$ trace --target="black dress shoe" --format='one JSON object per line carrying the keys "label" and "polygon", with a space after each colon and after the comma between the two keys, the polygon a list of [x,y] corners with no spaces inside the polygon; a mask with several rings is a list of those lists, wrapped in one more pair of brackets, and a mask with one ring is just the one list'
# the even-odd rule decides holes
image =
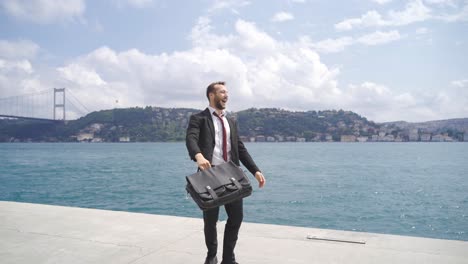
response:
{"label": "black dress shoe", "polygon": [[205,264],[217,264],[218,262],[218,261],[216,256],[212,257],[207,257],[204,263]]}

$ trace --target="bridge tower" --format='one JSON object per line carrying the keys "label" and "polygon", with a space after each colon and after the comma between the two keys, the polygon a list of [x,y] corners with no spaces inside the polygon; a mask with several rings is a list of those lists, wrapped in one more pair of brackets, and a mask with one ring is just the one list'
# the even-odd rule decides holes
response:
{"label": "bridge tower", "polygon": [[[65,104],[66,100],[65,99],[65,88],[54,88],[54,102],[53,119],[56,120],[61,120],[65,121],[66,119],[66,117],[65,112],[66,114]],[[61,111],[62,115],[62,117],[61,119],[57,119],[57,110],[63,110]],[[62,100],[58,100],[60,99],[60,93],[61,95]]]}

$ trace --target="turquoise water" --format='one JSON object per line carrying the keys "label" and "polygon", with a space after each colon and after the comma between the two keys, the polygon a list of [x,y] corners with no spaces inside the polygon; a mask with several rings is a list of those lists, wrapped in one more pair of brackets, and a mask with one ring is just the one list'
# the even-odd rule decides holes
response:
{"label": "turquoise water", "polygon": [[[254,143],[246,145],[267,178],[267,183],[264,189],[255,188],[253,195],[245,200],[245,221],[275,224],[417,236],[468,241],[468,143]],[[193,217],[201,217],[200,211],[191,199],[186,199],[185,187],[185,176],[195,171],[195,164],[190,161],[183,143],[88,144],[33,143],[29,144],[0,144],[0,200],[61,205]]]}

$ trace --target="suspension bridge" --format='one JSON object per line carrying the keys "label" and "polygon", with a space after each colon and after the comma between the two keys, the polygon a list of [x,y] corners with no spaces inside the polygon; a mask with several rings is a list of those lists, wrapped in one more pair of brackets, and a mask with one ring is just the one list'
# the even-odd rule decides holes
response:
{"label": "suspension bridge", "polygon": [[61,88],[54,88],[54,89],[42,91],[34,93],[0,98],[0,117],[7,118],[36,120],[51,121],[65,121],[75,119],[90,112],[73,94],[69,89]]}

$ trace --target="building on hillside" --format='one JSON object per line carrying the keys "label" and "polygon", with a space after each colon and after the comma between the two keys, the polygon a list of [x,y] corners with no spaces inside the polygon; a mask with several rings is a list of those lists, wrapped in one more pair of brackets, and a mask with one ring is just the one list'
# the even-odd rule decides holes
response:
{"label": "building on hillside", "polygon": [[90,125],[86,128],[88,132],[97,133],[101,131],[102,129],[103,127],[104,129],[104,124],[98,123],[94,123]]}
{"label": "building on hillside", "polygon": [[320,142],[321,140],[321,135],[317,135],[311,139],[313,140],[311,141],[316,142]]}
{"label": "building on hillside", "polygon": [[275,135],[276,140],[279,142],[283,142],[284,141],[284,137],[281,135]]}
{"label": "building on hillside", "polygon": [[119,142],[130,142],[130,137],[126,136],[121,136],[123,137],[119,137]]}
{"label": "building on hillside", "polygon": [[92,140],[94,138],[94,134],[92,133],[79,133],[76,137],[78,142],[88,141]]}
{"label": "building on hillside", "polygon": [[344,142],[356,142],[356,136],[352,135],[341,135],[341,140],[339,141]]}
{"label": "building on hillside", "polygon": [[453,138],[449,136],[447,135],[449,134],[439,134],[432,136],[432,137],[431,141],[436,142],[453,142]]}
{"label": "building on hillside", "polygon": [[382,141],[387,142],[394,142],[395,140],[395,139],[394,135],[390,134],[385,136],[382,138]]}
{"label": "building on hillside", "polygon": [[431,134],[429,133],[423,133],[423,135],[422,133],[420,137],[421,141],[422,141],[426,142],[431,141]]}
{"label": "building on hillside", "polygon": [[436,142],[444,142],[445,140],[444,136],[440,134],[435,134],[437,135],[433,135],[431,139],[431,141]]}
{"label": "building on hillside", "polygon": [[245,136],[240,136],[239,139],[243,142],[249,142],[249,138]]}
{"label": "building on hillside", "polygon": [[357,136],[357,141],[360,142],[367,142],[368,141],[368,137],[362,136],[358,137]]}
{"label": "building on hillside", "polygon": [[409,132],[409,141],[419,141],[419,133],[418,129],[411,129]]}

